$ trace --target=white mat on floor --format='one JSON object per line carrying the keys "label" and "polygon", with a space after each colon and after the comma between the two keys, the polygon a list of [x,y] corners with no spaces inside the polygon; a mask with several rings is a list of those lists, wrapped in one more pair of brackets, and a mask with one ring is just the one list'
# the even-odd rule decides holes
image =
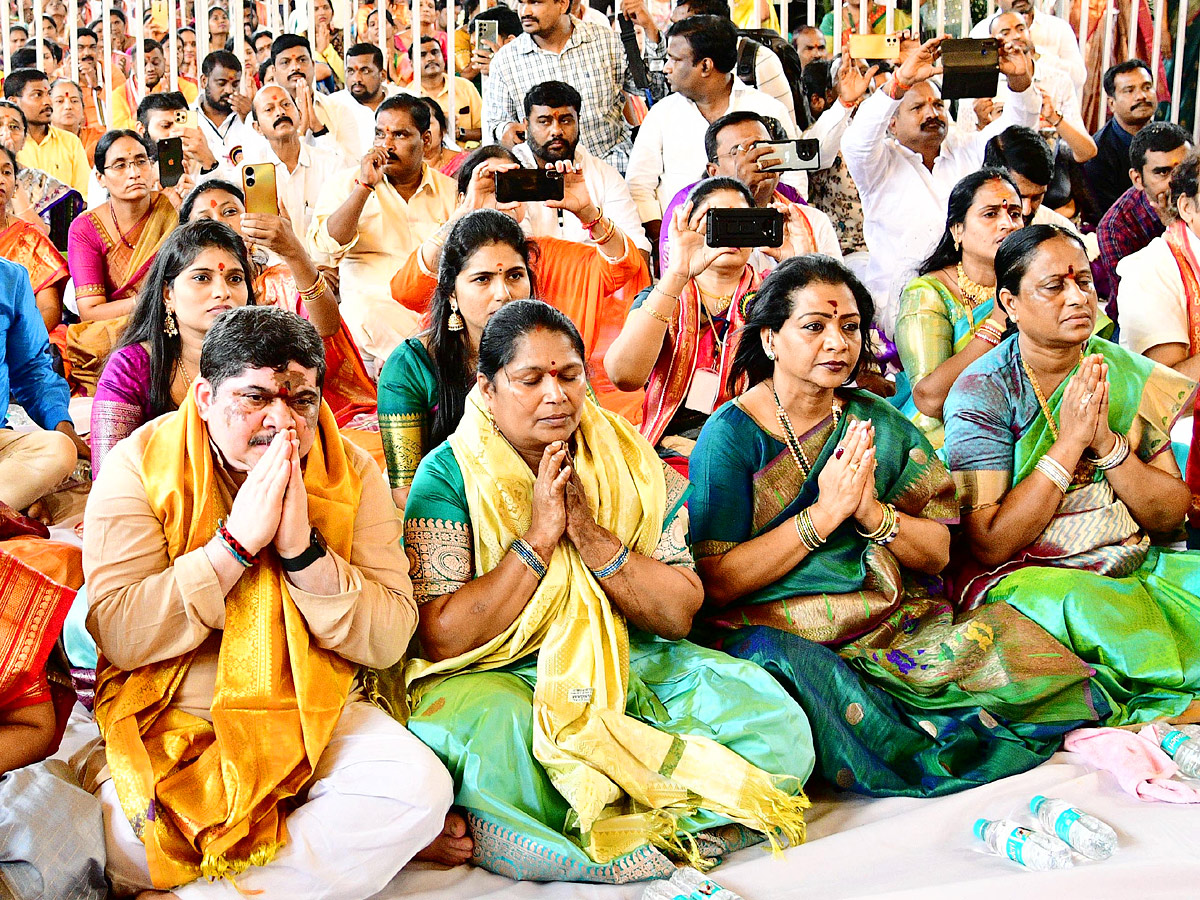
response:
{"label": "white mat on floor", "polygon": [[[715,880],[749,900],[835,900],[870,897],[891,900],[1110,900],[1145,900],[1149,898],[1200,899],[1200,805],[1147,804],[1122,792],[1111,775],[1088,768],[1077,755],[1063,752],[1033,771],[949,797],[926,800],[902,798],[871,799],[849,794],[815,794],[808,816],[809,841],[776,859],[757,846],[739,852],[711,873]],[[1082,862],[1067,871],[1044,873],[1025,870],[1008,861],[984,854],[971,832],[976,818],[1024,817],[1030,798],[1038,793],[1067,800],[1110,823],[1120,836],[1118,853],[1104,862]],[[449,870],[414,864],[398,874],[389,887],[370,900],[463,900],[482,897],[491,900],[640,900],[644,885],[609,886],[562,883],[519,883],[468,865]],[[95,724],[78,705],[57,757],[67,759],[98,733]]]}
{"label": "white mat on floor", "polygon": [[[711,873],[712,877],[747,900],[811,900],[876,897],[897,900],[986,900],[1103,898],[1200,897],[1200,805],[1181,806],[1141,802],[1123,793],[1110,775],[1088,769],[1075,754],[1059,753],[1036,770],[967,792],[938,799],[869,799],[847,794],[817,796],[809,813],[809,842],[774,859],[757,846],[741,851]],[[982,854],[970,828],[978,817],[996,818],[1023,814],[1032,795],[1040,793],[1065,799],[1109,822],[1119,834],[1118,854],[1100,863],[1087,862],[1064,872],[1041,873],[1024,870],[1006,860]],[[614,886],[518,883],[469,866],[447,871],[409,867],[374,899],[460,900],[471,898],[637,900],[643,885]]]}

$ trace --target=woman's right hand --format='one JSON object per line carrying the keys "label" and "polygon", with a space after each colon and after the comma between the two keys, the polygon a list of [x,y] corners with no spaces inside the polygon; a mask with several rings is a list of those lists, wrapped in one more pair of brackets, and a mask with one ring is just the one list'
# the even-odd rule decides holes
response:
{"label": "woman's right hand", "polygon": [[1099,386],[1103,357],[1097,353],[1083,359],[1078,369],[1066,386],[1060,406],[1060,427],[1059,439],[1073,450],[1081,454],[1094,440],[1099,419],[1099,412],[1102,402]]}
{"label": "woman's right hand", "polygon": [[567,444],[557,440],[545,448],[539,467],[533,491],[531,524],[524,538],[547,564],[566,528],[567,514],[565,491],[573,470],[567,461]]}
{"label": "woman's right hand", "polygon": [[668,272],[682,277],[686,281],[703,273],[721,256],[730,252],[729,248],[714,248],[706,246],[706,234],[705,215],[693,214],[693,206],[690,201],[677,206],[673,212],[669,223],[670,261]]}
{"label": "woman's right hand", "polygon": [[825,538],[839,525],[854,514],[862,501],[866,484],[874,478],[874,449],[871,434],[871,423],[867,420],[854,420],[848,427],[844,436],[818,476],[818,495],[811,514],[818,529]]}

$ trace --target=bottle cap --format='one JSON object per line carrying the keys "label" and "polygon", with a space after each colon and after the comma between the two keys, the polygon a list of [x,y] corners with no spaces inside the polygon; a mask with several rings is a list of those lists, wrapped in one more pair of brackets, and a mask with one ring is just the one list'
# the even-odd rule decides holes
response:
{"label": "bottle cap", "polygon": [[985,831],[990,822],[991,821],[984,818],[980,818],[976,822],[973,829],[976,836],[981,840],[985,840]]}
{"label": "bottle cap", "polygon": [[1042,795],[1035,795],[1030,802],[1030,809],[1032,813],[1036,815],[1039,809],[1039,808],[1049,799]]}

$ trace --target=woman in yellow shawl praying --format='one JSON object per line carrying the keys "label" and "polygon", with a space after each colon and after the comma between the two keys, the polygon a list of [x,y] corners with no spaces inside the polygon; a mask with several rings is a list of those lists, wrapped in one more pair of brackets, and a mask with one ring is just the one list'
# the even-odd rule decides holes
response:
{"label": "woman in yellow shawl praying", "polygon": [[495,312],[481,336],[477,381],[458,429],[420,463],[406,507],[405,540],[420,617],[420,653],[403,669],[379,673],[377,687],[396,715],[410,708],[409,729],[436,752],[455,777],[456,803],[467,811],[476,863],[514,879],[625,882],[670,874],[674,859],[702,863],[765,837],[776,847],[804,839],[804,783],[814,764],[809,725],[803,712],[762,669],[684,641],[703,596],[687,542],[686,481],[662,462],[631,424],[599,407],[587,389],[582,339],[564,314],[537,300],[515,300]]}

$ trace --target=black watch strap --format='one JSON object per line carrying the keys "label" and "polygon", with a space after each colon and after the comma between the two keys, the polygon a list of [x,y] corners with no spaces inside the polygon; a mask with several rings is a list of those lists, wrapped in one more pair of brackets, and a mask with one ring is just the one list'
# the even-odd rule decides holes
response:
{"label": "black watch strap", "polygon": [[286,572],[296,572],[305,569],[327,554],[327,550],[324,540],[317,528],[313,527],[310,533],[310,543],[308,548],[298,556],[290,558],[280,558],[281,569]]}

